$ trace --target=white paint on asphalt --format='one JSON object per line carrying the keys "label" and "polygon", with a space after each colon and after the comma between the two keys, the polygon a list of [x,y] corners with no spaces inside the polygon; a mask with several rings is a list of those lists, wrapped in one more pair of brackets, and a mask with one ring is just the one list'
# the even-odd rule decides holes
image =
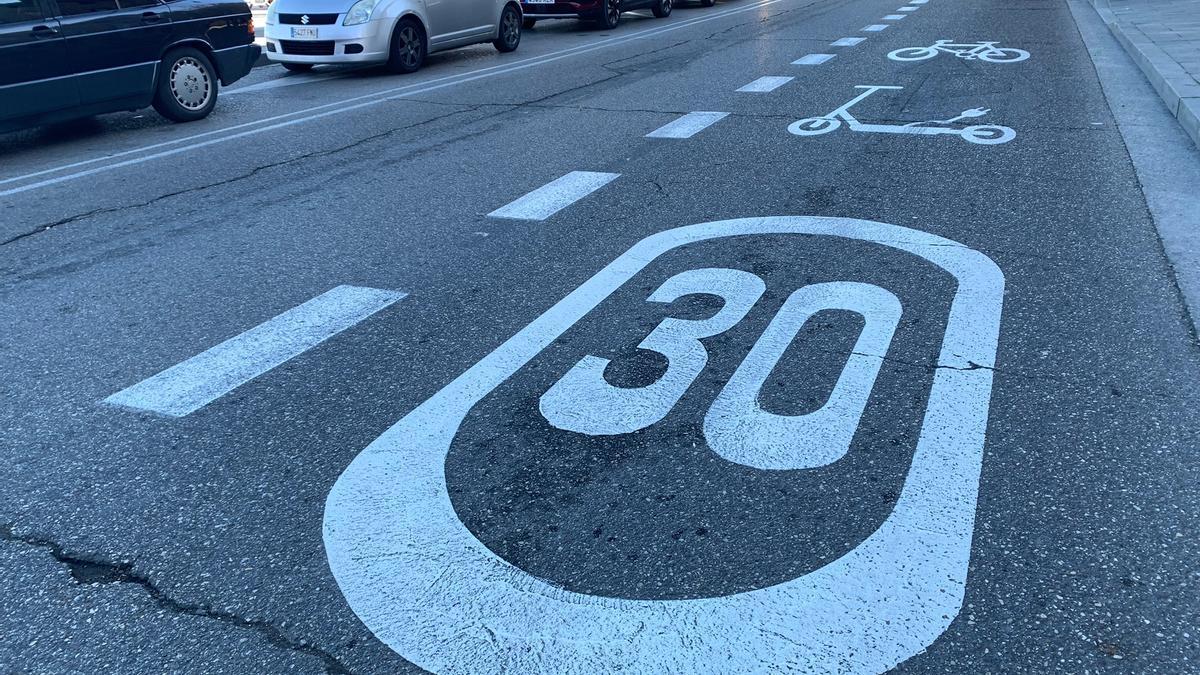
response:
{"label": "white paint on asphalt", "polygon": [[[354,612],[382,642],[419,667],[437,673],[501,672],[582,675],[601,672],[660,673],[726,673],[762,671],[766,664],[813,672],[881,673],[927,648],[952,622],[963,606],[1004,291],[1004,275],[987,256],[953,241],[918,230],[855,219],[792,216],[755,218],[707,223],[660,232],[642,240],[383,433],[350,463],[327,496],[323,532],[330,568]],[[881,525],[856,547],[820,568],[778,584],[725,596],[675,600],[624,599],[576,593],[524,572],[489,550],[458,518],[448,490],[445,462],[453,440],[476,405],[527,367],[539,367],[535,359],[649,265],[682,245],[764,236],[774,247],[783,235],[800,245],[820,238],[901,252],[945,270],[956,282],[910,468],[893,509]],[[532,403],[535,391],[518,394]]]}
{"label": "white paint on asphalt", "polygon": [[766,286],[760,277],[746,271],[723,268],[706,268],[685,271],[671,277],[647,298],[648,302],[668,304],[688,295],[701,294],[719,296],[724,303],[715,315],[704,319],[664,318],[637,347],[666,357],[668,368],[654,383],[641,387],[614,387],[605,379],[604,372],[612,361],[593,355],[585,356],[551,386],[539,399],[539,409],[543,417],[555,428],[590,435],[613,435],[633,433],[659,422],[670,412],[707,366],[709,354],[701,340],[724,333],[741,321],[765,292]]}
{"label": "white paint on asphalt", "polygon": [[682,139],[689,138],[724,118],[730,114],[725,112],[709,112],[699,111],[689,113],[665,125],[646,135],[649,138],[661,138]]}
{"label": "white paint on asphalt", "polygon": [[888,21],[897,21],[906,18],[906,15],[900,14],[891,14],[883,17],[883,20]]}
{"label": "white paint on asphalt", "polygon": [[792,62],[793,65],[818,65],[826,62],[834,58],[835,55],[831,54],[808,54]]}
{"label": "white paint on asphalt", "polygon": [[339,69],[335,71],[303,74],[292,74],[254,84],[225,89],[219,93],[223,97],[306,84],[334,79],[340,79],[355,73],[361,72],[364,68],[357,68],[353,70]]}
{"label": "white paint on asphalt", "polygon": [[833,46],[837,46],[841,47],[846,46],[855,46],[866,40],[866,38],[860,37],[844,37],[830,44]]}
{"label": "white paint on asphalt", "polygon": [[911,47],[894,50],[887,55],[890,60],[903,62],[918,61],[936,57],[939,53],[948,53],[967,60],[979,60],[992,63],[1014,63],[1026,60],[1030,57],[1030,52],[1020,49],[999,47],[997,42],[955,43],[947,39],[940,39],[928,47]]}
{"label": "white paint on asphalt", "polygon": [[889,26],[885,24],[873,24],[867,26],[862,29],[863,32],[879,32],[884,30]]}
{"label": "white paint on asphalt", "polygon": [[573,171],[531,192],[488,214],[489,217],[524,220],[544,220],[618,178],[620,174],[582,171]]}
{"label": "white paint on asphalt", "polygon": [[[901,316],[901,302],[893,293],[873,284],[841,281],[807,285],[792,293],[713,402],[704,420],[703,432],[710,449],[729,461],[765,470],[790,470],[815,468],[832,464],[847,454]],[[801,415],[782,415],[763,410],[758,399],[765,383],[801,329],[816,313],[827,310],[847,310],[858,314],[866,321],[839,377],[825,403],[818,409]]]}
{"label": "white paint on asphalt", "polygon": [[912,12],[917,11],[920,7],[910,6],[905,6],[897,9],[897,11],[902,12]]}
{"label": "white paint on asphalt", "polygon": [[926,4],[929,0],[911,0],[909,4],[912,5],[922,5]]}
{"label": "white paint on asphalt", "polygon": [[759,93],[770,92],[793,80],[793,77],[785,76],[763,76],[737,89],[738,92]]}
{"label": "white paint on asphalt", "polygon": [[988,145],[1002,144],[1012,140],[1017,134],[1009,127],[997,125],[972,125],[964,127],[951,126],[962,120],[981,117],[989,113],[991,109],[981,108],[968,109],[956,116],[945,120],[929,120],[904,124],[880,124],[860,122],[850,111],[853,106],[881,90],[902,90],[901,86],[873,85],[856,85],[864,92],[826,115],[801,119],[789,125],[788,132],[798,136],[818,136],[835,131],[845,123],[849,130],[858,132],[920,135],[928,136],[939,135],[955,135],[970,143]]}
{"label": "white paint on asphalt", "polygon": [[[393,100],[414,96],[488,78],[513,73],[614,46],[656,36],[734,15],[759,10],[784,0],[758,0],[747,5],[673,22],[667,25],[633,32],[525,59],[450,75],[343,99],[295,111],[157,143],[15,176],[0,178],[0,185],[9,184],[147,152],[151,153],[30,183],[0,191],[0,198],[166,157],[173,156],[222,143],[345,113]],[[221,136],[239,129],[244,131]],[[150,152],[162,148],[170,149]]]}
{"label": "white paint on asphalt", "polygon": [[245,383],[278,366],[405,297],[403,292],[351,286],[339,286],[172,367],[104,399],[105,403],[177,417],[190,414]]}

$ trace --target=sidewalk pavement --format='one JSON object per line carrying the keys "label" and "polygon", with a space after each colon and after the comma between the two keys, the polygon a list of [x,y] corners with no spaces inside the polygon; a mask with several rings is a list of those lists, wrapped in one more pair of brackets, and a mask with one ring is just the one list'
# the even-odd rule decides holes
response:
{"label": "sidewalk pavement", "polygon": [[1101,17],[1147,78],[1196,145],[1200,147],[1200,0],[1091,0]]}

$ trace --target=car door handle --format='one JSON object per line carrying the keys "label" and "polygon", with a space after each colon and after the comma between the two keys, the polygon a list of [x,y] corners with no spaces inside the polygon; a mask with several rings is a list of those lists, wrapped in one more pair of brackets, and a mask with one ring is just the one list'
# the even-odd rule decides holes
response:
{"label": "car door handle", "polygon": [[47,25],[39,25],[32,28],[31,33],[34,38],[51,38],[57,36],[60,31],[55,27]]}
{"label": "car door handle", "polygon": [[155,23],[161,20],[162,16],[158,12],[148,11],[142,14],[142,19],[143,23]]}

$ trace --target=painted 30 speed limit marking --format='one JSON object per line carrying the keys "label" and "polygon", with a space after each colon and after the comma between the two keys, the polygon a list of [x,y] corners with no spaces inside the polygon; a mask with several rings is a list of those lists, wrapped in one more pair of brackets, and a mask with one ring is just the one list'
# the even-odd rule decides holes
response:
{"label": "painted 30 speed limit marking", "polygon": [[[900,226],[844,218],[768,217],[704,223],[661,232],[639,242],[385,432],[356,457],[334,485],[325,508],[324,537],[331,568],[352,609],[378,638],[410,662],[437,673],[665,673],[800,672],[881,673],[927,648],[947,627],[962,608],[1003,298],[1004,275],[986,255],[940,237]],[[569,591],[523,571],[491,552],[462,523],[451,504],[444,463],[456,433],[476,405],[657,258],[686,244],[758,235],[824,237],[885,247],[941,267],[957,282],[912,460],[899,497],[881,525],[853,549],[808,573],[770,586],[716,597],[656,600],[604,597]],[[902,311],[896,295],[876,285],[848,281],[805,285],[788,297],[704,415],[703,432],[710,449],[730,461],[764,470],[822,467],[845,455]],[[666,356],[666,370],[657,381],[640,388],[616,388],[603,381],[604,359],[585,356],[537,398],[539,412],[554,427],[588,435],[622,434],[654,425],[673,408],[708,362],[703,339],[734,327],[763,294],[764,282],[751,272],[717,266],[679,271],[646,298],[655,303],[694,293],[721,296],[723,306],[706,320],[663,319],[638,347]],[[824,309],[848,309],[864,318],[857,342],[825,405],[805,415],[775,415],[759,408],[756,393],[806,319]]]}

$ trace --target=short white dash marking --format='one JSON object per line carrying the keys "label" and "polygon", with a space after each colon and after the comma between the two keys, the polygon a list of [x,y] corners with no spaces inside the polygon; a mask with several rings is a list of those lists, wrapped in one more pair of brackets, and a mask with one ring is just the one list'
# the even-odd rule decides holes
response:
{"label": "short white dash marking", "polygon": [[929,0],[911,0],[909,4],[912,5],[922,5],[926,4]]}
{"label": "short white dash marking", "polygon": [[106,403],[178,417],[190,414],[245,383],[278,366],[405,297],[403,292],[351,286],[339,286],[180,363],[104,399]]}
{"label": "short white dash marking", "polygon": [[862,31],[867,32],[877,32],[885,30],[889,26],[885,24],[873,24],[863,28]]}
{"label": "short white dash marking", "polygon": [[883,20],[890,21],[897,21],[906,18],[906,15],[902,14],[891,14],[883,17]]}
{"label": "short white dash marking", "polygon": [[789,82],[794,79],[793,77],[781,76],[765,76],[757,79],[736,90],[740,92],[760,93],[772,91]]}
{"label": "short white dash marking", "polygon": [[835,55],[831,54],[809,54],[792,62],[793,65],[818,65],[826,62],[834,58]]}
{"label": "short white dash marking", "polygon": [[708,127],[726,117],[730,113],[720,112],[705,112],[701,111],[689,113],[665,125],[646,135],[649,138],[663,138],[682,139],[689,138]]}
{"label": "short white dash marking", "polygon": [[855,46],[866,40],[866,38],[860,37],[845,37],[831,43],[831,46],[836,46],[840,47],[845,46]]}
{"label": "short white dash marking", "polygon": [[581,171],[573,171],[539,188],[488,214],[489,217],[539,221],[546,219],[616,179],[621,174]]}
{"label": "short white dash marking", "polygon": [[902,12],[912,12],[917,11],[921,7],[911,6],[905,6],[897,9],[897,11]]}

